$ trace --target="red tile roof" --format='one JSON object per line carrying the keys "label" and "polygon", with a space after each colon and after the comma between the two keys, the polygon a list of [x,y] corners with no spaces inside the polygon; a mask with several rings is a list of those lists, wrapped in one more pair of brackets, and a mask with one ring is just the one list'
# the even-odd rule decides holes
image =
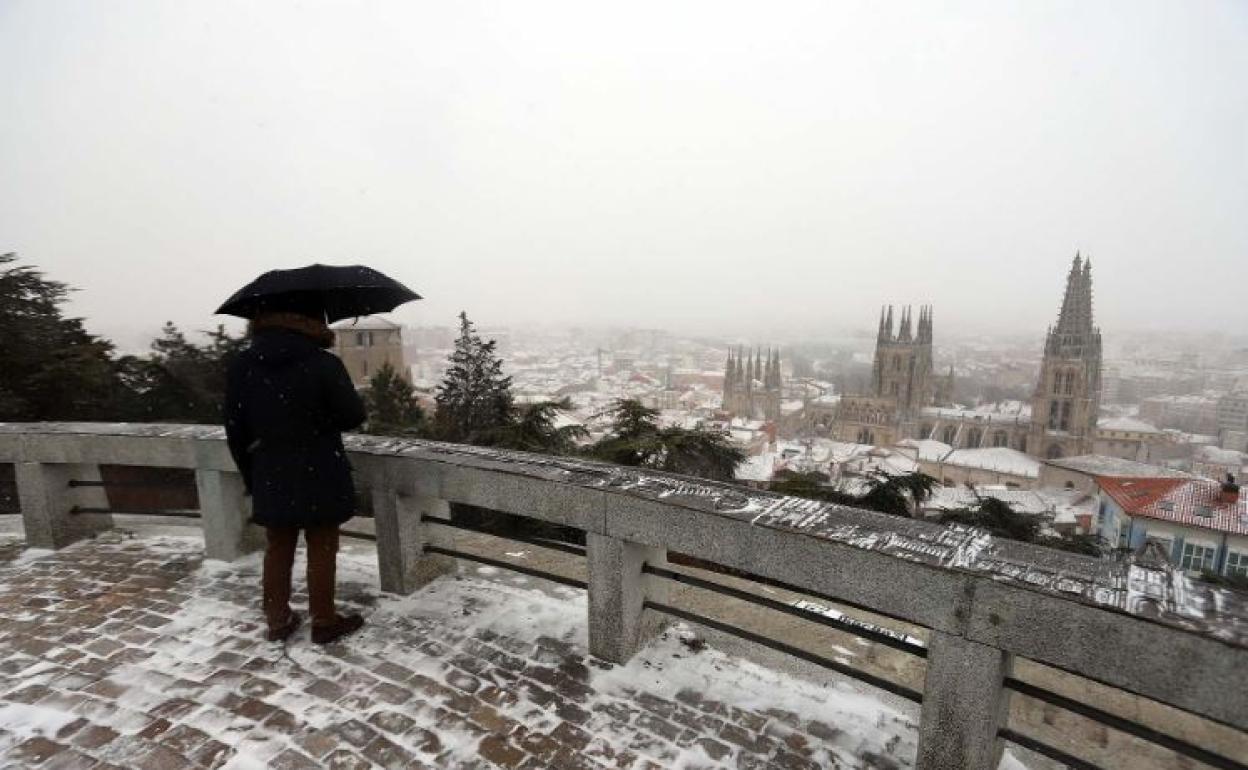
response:
{"label": "red tile roof", "polygon": [[1150,478],[1098,476],[1097,481],[1102,490],[1109,494],[1128,515],[1135,515],[1143,508],[1156,501],[1185,481],[1180,478]]}
{"label": "red tile roof", "polygon": [[1206,479],[1130,479],[1099,477],[1098,481],[1102,489],[1113,498],[1129,515],[1146,517],[1178,524],[1214,530],[1239,535],[1248,535],[1248,493],[1241,492],[1239,499],[1234,503],[1222,503],[1221,498],[1221,483]]}

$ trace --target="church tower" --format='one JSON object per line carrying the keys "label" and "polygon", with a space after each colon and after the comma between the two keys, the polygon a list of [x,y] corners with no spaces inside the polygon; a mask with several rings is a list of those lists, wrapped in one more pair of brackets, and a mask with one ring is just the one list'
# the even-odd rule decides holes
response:
{"label": "church tower", "polygon": [[739,348],[735,353],[730,350],[725,367],[722,402],[723,410],[735,416],[772,421],[780,420],[783,389],[783,383],[779,351],[768,350],[765,359],[761,350],[755,350],[747,356]]}
{"label": "church tower", "polygon": [[1028,450],[1034,455],[1050,459],[1090,453],[1099,414],[1102,352],[1100,330],[1093,324],[1091,262],[1077,253],[1072,264],[1057,324],[1048,329],[1041,369],[1032,401],[1032,421]]}
{"label": "church tower", "polygon": [[898,417],[903,424],[913,421],[920,410],[932,402],[932,315],[930,307],[922,306],[916,324],[909,306],[901,310],[899,324],[895,335],[893,331],[894,310],[890,305],[886,312],[882,311],[873,368],[873,396],[880,398],[895,399]]}

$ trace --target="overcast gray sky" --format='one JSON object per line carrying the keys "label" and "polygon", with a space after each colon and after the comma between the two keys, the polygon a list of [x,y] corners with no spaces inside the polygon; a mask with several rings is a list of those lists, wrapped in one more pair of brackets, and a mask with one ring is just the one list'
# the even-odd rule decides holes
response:
{"label": "overcast gray sky", "polygon": [[192,328],[208,326],[217,303],[264,268],[363,261],[397,276],[428,298],[394,316],[410,323],[450,323],[461,307],[485,325],[540,321],[619,323],[733,333],[873,326],[881,302],[933,303],[940,330],[1040,330],[1056,316],[1063,278],[1077,247],[1094,258],[1098,319],[1104,328],[1248,329],[1248,3],[1192,1],[913,3],[769,2],[276,2],[0,1],[0,251],[14,251],[81,289],[71,307],[97,330],[154,329],[167,317]]}

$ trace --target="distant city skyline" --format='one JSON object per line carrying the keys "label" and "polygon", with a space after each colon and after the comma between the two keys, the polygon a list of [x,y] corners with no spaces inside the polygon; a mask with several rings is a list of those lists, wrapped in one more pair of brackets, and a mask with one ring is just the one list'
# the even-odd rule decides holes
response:
{"label": "distant city skyline", "polygon": [[0,246],[79,289],[68,308],[101,334],[128,341],[152,336],[166,319],[188,329],[209,328],[217,303],[262,270],[314,262],[371,264],[428,297],[390,316],[407,325],[450,325],[461,308],[483,326],[558,324],[655,326],[679,333],[799,339],[871,329],[881,304],[934,306],[936,337],[982,332],[1038,335],[1054,320],[1052,300],[1077,249],[1093,260],[1097,275],[1096,315],[1106,335],[1151,329],[1233,333],[1248,327],[1243,278],[1248,246],[1248,5],[1236,2],[986,2],[863,4],[635,3],[614,8],[568,2],[457,4],[378,2],[356,7],[321,3],[104,4],[69,0],[9,1],[0,6],[0,169]]}

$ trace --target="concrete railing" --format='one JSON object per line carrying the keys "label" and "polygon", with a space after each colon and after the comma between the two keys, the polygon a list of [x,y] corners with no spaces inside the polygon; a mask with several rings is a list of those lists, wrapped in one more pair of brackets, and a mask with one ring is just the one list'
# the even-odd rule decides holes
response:
{"label": "concrete railing", "polygon": [[[1005,728],[1005,714],[1011,691],[1045,699],[1045,692],[1012,678],[1015,658],[1029,659],[1190,713],[1241,733],[1248,732],[1248,612],[1241,596],[1190,581],[1171,571],[1121,565],[993,538],[980,530],[953,528],[683,477],[584,461],[421,441],[349,435],[346,441],[358,486],[371,490],[382,589],[402,594],[413,591],[452,566],[445,532],[451,504],[467,504],[575,528],[586,532],[590,650],[601,658],[622,663],[645,643],[655,624],[643,621],[649,608],[665,607],[665,553],[677,552],[930,630],[926,647],[916,648],[928,661],[921,699],[918,768],[996,768],[1004,738],[1043,751],[1047,748]],[[0,463],[14,463],[28,542],[35,547],[59,548],[112,526],[101,486],[69,483],[98,481],[101,464],[188,468],[196,472],[207,556],[228,561],[259,547],[254,526],[247,523],[247,502],[220,427],[108,424],[0,424]],[[1214,766],[1241,767],[1240,758],[1213,755]],[[1189,755],[1208,762],[1200,747],[1187,746]],[[1050,693],[1064,707],[1079,708]]]}

